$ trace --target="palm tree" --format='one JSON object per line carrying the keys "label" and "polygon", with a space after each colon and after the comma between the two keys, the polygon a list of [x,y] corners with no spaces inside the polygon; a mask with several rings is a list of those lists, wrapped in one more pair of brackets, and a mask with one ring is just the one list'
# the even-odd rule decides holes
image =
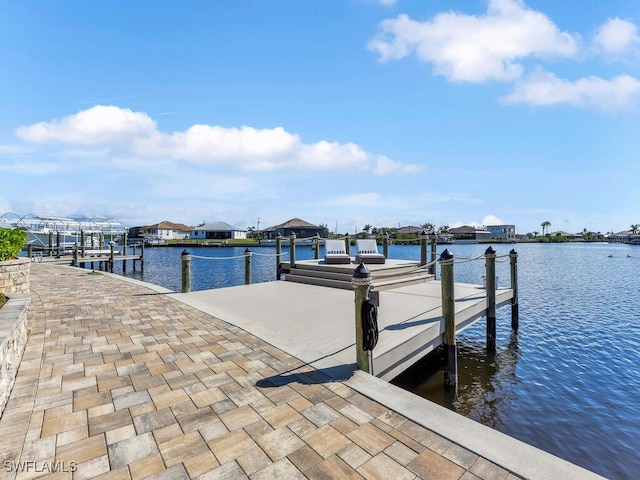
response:
{"label": "palm tree", "polygon": [[639,229],[640,229],[640,224],[632,224],[630,227],[631,234],[633,235],[637,234]]}
{"label": "palm tree", "polygon": [[547,234],[548,232],[548,230],[551,225],[551,222],[545,220],[540,224],[542,228],[542,233],[544,237],[545,233],[545,229]]}

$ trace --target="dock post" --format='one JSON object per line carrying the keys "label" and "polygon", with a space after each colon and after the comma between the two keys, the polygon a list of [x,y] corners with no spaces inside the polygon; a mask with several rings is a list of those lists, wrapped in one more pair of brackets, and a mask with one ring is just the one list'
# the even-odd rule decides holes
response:
{"label": "dock post", "polygon": [[315,247],[314,258],[315,260],[319,260],[320,254],[320,237],[318,233],[317,232],[314,241],[314,249]]}
{"label": "dock post", "polygon": [[139,264],[140,262],[140,268],[142,272],[144,269],[144,241],[141,245],[141,250]]}
{"label": "dock post", "polygon": [[191,289],[191,254],[186,249],[181,253],[182,271],[182,293],[189,293]]}
{"label": "dock post", "polygon": [[492,246],[490,246],[485,250],[486,270],[486,292],[487,298],[486,321],[486,333],[487,349],[490,351],[496,351],[496,253]]}
{"label": "dock post", "polygon": [[[127,255],[127,234],[126,230],[123,234],[123,240],[122,251],[122,255],[125,256]],[[126,271],[126,260],[123,260],[123,273],[127,272]]]}
{"label": "dock post", "polygon": [[60,249],[61,251],[61,236],[59,231],[57,231],[56,234],[56,258],[60,259],[61,254]]}
{"label": "dock post", "polygon": [[53,256],[53,232],[50,231],[48,235],[48,245],[49,249],[48,256]]}
{"label": "dock post", "polygon": [[245,251],[245,285],[250,285],[251,283],[251,258],[252,254],[251,250],[247,247]]}
{"label": "dock post", "polygon": [[33,263],[33,246],[32,244],[28,244],[27,249],[28,253],[28,257]]}
{"label": "dock post", "polygon": [[72,266],[78,267],[78,247],[77,243],[75,243],[73,249],[73,255]]}
{"label": "dock post", "polygon": [[114,245],[112,242],[110,245],[110,259],[109,264],[110,262],[109,270],[112,274],[113,273],[114,265]]}
{"label": "dock post", "polygon": [[384,232],[383,237],[383,254],[385,258],[388,258],[388,243],[389,237],[388,233]]}
{"label": "dock post", "polygon": [[345,251],[347,255],[350,255],[350,237],[348,233],[347,233],[345,237]]}
{"label": "dock post", "polygon": [[519,316],[518,293],[517,261],[518,254],[514,248],[509,252],[510,260],[511,286],[513,292],[513,296],[511,302],[511,322],[512,330],[517,331],[519,327]]}
{"label": "dock post", "polygon": [[[137,255],[136,254],[136,244],[133,244],[132,248],[133,252],[133,256]],[[135,273],[136,269],[136,262],[134,258],[132,261],[133,266],[133,270]]]}
{"label": "dock post", "polygon": [[281,278],[281,267],[282,269],[281,260],[281,255],[282,251],[281,244],[282,238],[280,234],[278,233],[276,237],[276,280],[280,280]]}
{"label": "dock post", "polygon": [[294,268],[295,266],[296,261],[295,254],[296,253],[295,248],[295,244],[296,236],[293,232],[289,237],[290,239],[290,270]]}
{"label": "dock post", "polygon": [[358,369],[371,373],[371,367],[368,352],[364,350],[364,333],[362,327],[362,305],[369,296],[370,287],[372,282],[371,274],[364,263],[360,263],[353,272],[352,277],[352,283],[355,293],[355,319],[356,341],[356,358]]}
{"label": "dock post", "polygon": [[85,234],[83,230],[81,230],[80,235],[80,256],[83,257],[85,256]]}
{"label": "dock post", "polygon": [[430,261],[432,264],[429,268],[429,274],[431,274],[435,276],[436,271],[436,267],[435,263],[437,255],[437,234],[434,233],[431,243],[431,256]]}
{"label": "dock post", "polygon": [[444,337],[445,359],[445,388],[453,388],[457,387],[457,356],[455,310],[454,281],[454,256],[447,248],[441,255],[439,260],[441,273],[442,309],[445,325]]}
{"label": "dock post", "polygon": [[420,234],[421,256],[420,266],[424,266],[428,263],[427,260],[427,244],[428,234],[426,230],[422,230]]}

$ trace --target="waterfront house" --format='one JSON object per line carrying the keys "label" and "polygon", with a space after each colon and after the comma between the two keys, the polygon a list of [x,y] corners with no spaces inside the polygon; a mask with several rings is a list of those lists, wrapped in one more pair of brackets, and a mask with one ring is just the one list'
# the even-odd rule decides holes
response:
{"label": "waterfront house", "polygon": [[326,238],[328,234],[327,228],[323,226],[318,226],[297,218],[293,218],[283,223],[269,227],[260,233],[270,239],[275,239],[278,234],[285,238],[293,234],[295,234],[297,238],[306,238],[318,235],[323,238]]}
{"label": "waterfront house", "polygon": [[159,240],[172,240],[176,239],[180,240],[189,238],[191,230],[191,227],[180,223],[175,223],[168,221],[163,221],[156,224],[144,226],[131,227],[128,234],[130,238],[141,238],[139,237],[151,238]]}
{"label": "waterfront house", "polygon": [[501,239],[506,242],[510,242],[515,240],[515,225],[488,225],[485,229],[491,233],[492,238]]}
{"label": "waterfront house", "polygon": [[236,228],[225,222],[219,221],[214,223],[206,224],[197,227],[191,230],[191,239],[214,239],[218,240],[239,239],[247,239],[247,232],[244,230]]}
{"label": "waterfront house", "polygon": [[481,241],[490,241],[492,237],[491,232],[483,228],[478,228],[470,226],[461,226],[463,227],[451,228],[449,230],[449,234],[453,235],[453,237],[456,243],[477,243]]}

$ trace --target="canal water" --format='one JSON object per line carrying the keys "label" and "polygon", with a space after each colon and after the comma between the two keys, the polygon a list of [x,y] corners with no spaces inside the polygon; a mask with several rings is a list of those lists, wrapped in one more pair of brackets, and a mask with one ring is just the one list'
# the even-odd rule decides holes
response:
{"label": "canal water", "polygon": [[[437,352],[430,358],[394,380],[395,384],[479,422],[612,479],[637,479],[640,463],[640,247],[605,243],[572,243],[568,244],[527,244],[493,245],[499,256],[505,255],[514,247],[518,252],[520,327],[517,334],[511,331],[510,308],[505,307],[497,311],[497,352],[488,354],[485,347],[485,325],[483,319],[458,335],[460,386],[454,396],[445,391],[442,371]],[[192,289],[199,290],[244,284],[244,248],[193,248]],[[177,291],[181,289],[180,256],[183,248],[146,248],[144,273],[127,271],[127,275]],[[274,248],[253,248],[252,282],[273,281],[276,274]],[[485,261],[481,260],[456,263],[454,273],[456,282],[482,283]],[[488,246],[475,244],[460,245],[438,246],[438,254],[447,247],[459,261],[481,255]],[[420,260],[419,246],[392,246],[388,248],[390,258]],[[497,263],[498,286],[509,286],[509,265],[507,261]],[[296,249],[296,259],[313,258],[314,250],[307,246]]]}

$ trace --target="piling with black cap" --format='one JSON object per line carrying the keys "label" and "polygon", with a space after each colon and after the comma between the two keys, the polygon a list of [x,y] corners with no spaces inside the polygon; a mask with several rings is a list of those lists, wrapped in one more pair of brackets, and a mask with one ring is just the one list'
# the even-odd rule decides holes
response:
{"label": "piling with black cap", "polygon": [[363,343],[364,334],[362,327],[362,305],[369,296],[369,292],[372,281],[370,272],[364,263],[360,263],[353,272],[352,277],[352,283],[355,293],[355,318],[356,340],[356,360],[358,368],[366,372],[371,372],[369,357],[368,353],[364,350]]}
{"label": "piling with black cap", "polygon": [[421,256],[420,266],[424,266],[428,263],[427,260],[427,241],[429,237],[429,236],[428,232],[424,229],[423,229],[420,234]]}
{"label": "piling with black cap", "polygon": [[245,254],[245,285],[250,285],[251,283],[251,259],[252,253],[250,249],[246,247]]}
{"label": "piling with black cap", "polygon": [[513,294],[511,301],[511,325],[513,330],[517,331],[519,327],[519,316],[518,293],[517,259],[518,255],[514,248],[509,252],[510,261],[510,265],[511,287]]}
{"label": "piling with black cap", "polygon": [[280,280],[281,278],[281,262],[282,246],[281,248],[282,242],[282,236],[278,233],[276,237],[276,280]]}
{"label": "piling with black cap", "polygon": [[181,253],[182,273],[182,293],[189,293],[191,289],[191,254],[186,249]]}
{"label": "piling with black cap", "polygon": [[388,255],[388,250],[389,236],[387,232],[384,232],[383,235],[383,254],[385,258],[389,258]]}
{"label": "piling with black cap", "polygon": [[454,389],[457,385],[457,356],[455,312],[454,279],[454,256],[447,248],[441,255],[439,260],[441,273],[442,309],[445,326],[444,336],[445,362],[445,387]]}
{"label": "piling with black cap", "polygon": [[314,258],[315,260],[319,260],[320,246],[320,237],[318,233],[316,233],[314,240]]}
{"label": "piling with black cap", "polygon": [[290,270],[294,268],[296,263],[296,253],[295,248],[296,236],[293,232],[289,237],[290,239]]}
{"label": "piling with black cap", "polygon": [[486,319],[486,335],[487,349],[490,351],[495,351],[496,347],[496,253],[492,246],[490,246],[485,250],[486,272],[486,294],[487,298]]}

